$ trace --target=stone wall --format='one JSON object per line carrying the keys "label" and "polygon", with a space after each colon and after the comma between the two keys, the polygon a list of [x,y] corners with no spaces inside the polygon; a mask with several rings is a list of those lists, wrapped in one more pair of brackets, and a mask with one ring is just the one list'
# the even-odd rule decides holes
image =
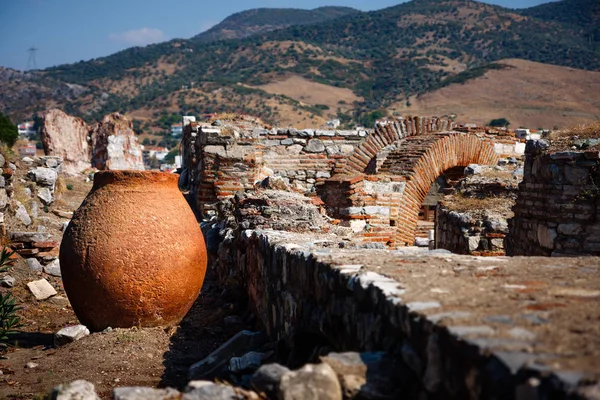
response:
{"label": "stone wall", "polygon": [[[276,231],[269,229],[229,229],[221,223],[215,221],[204,225],[205,233],[219,231],[223,240],[218,248],[217,272],[222,285],[235,292],[245,291],[249,297],[249,304],[270,338],[279,342],[279,349],[287,348],[293,354],[297,345],[306,350],[307,343],[315,343],[334,351],[385,351],[405,366],[401,375],[395,377],[397,386],[409,398],[437,398],[452,399],[475,398],[541,398],[563,395],[574,388],[546,366],[539,370],[534,366],[542,345],[531,353],[521,352],[516,348],[534,348],[526,342],[536,336],[527,329],[509,327],[524,311],[507,303],[516,297],[510,292],[497,292],[489,288],[502,285],[506,276],[522,275],[526,269],[522,261],[496,258],[476,259],[446,254],[403,252],[399,251],[339,249],[343,240],[339,235]],[[533,263],[537,271],[526,276],[544,277],[547,272],[542,261],[538,260]],[[449,290],[448,279],[460,286]],[[570,312],[580,304],[573,301]],[[435,288],[423,282],[435,282]],[[445,300],[433,301],[434,295]],[[455,278],[459,270],[463,279]],[[463,297],[452,300],[458,293]],[[488,289],[481,287],[484,282]]]}
{"label": "stone wall", "polygon": [[63,172],[70,175],[78,175],[90,168],[96,168],[100,170],[144,170],[142,149],[134,132],[131,121],[119,113],[115,113],[105,116],[102,121],[90,127],[81,119],[70,116],[59,110],[53,109],[44,114],[43,123],[40,132],[45,154],[50,156],[54,156],[64,159]]}
{"label": "stone wall", "polygon": [[58,109],[53,109],[46,112],[43,116],[43,122],[40,131],[41,140],[43,145],[45,154],[59,157],[63,159],[63,165],[62,172],[69,175],[76,175],[87,169],[91,168],[91,151],[88,142],[88,136],[89,132],[86,124],[82,119],[70,116]]}
{"label": "stone wall", "polygon": [[549,151],[547,142],[541,140],[527,142],[524,178],[519,188],[519,194],[514,207],[514,218],[509,221],[510,231],[508,242],[507,255],[534,255],[549,256],[572,255],[600,255],[600,155],[598,151]]}
{"label": "stone wall", "polygon": [[341,169],[346,159],[354,150],[354,146],[367,136],[368,132],[364,130],[346,131],[335,130],[291,129],[273,129],[241,120],[216,125],[197,123],[191,123],[184,128],[182,186],[188,188],[194,197],[192,202],[196,209],[211,210],[217,201],[230,197],[238,191],[251,189],[256,182],[270,175],[282,177],[294,189],[305,192],[312,191],[317,183],[331,177],[336,169]]}
{"label": "stone wall", "polygon": [[459,213],[448,209],[440,204],[437,208],[435,226],[435,248],[448,250],[456,254],[462,254],[478,256],[503,256],[505,252],[504,239],[507,232],[507,226],[499,221],[475,218],[467,213]]}
{"label": "stone wall", "polygon": [[91,161],[92,166],[100,170],[144,170],[142,149],[134,132],[132,122],[124,116],[118,113],[114,113],[104,117],[102,121],[93,126],[90,130],[90,139],[93,146]]}

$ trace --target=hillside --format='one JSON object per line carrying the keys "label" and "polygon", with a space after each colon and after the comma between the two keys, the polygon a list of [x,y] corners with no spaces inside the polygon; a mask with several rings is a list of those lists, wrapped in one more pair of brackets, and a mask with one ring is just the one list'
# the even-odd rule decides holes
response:
{"label": "hillside", "polygon": [[296,25],[304,25],[318,23],[345,16],[359,13],[360,11],[347,7],[321,7],[313,10],[291,9],[278,9],[266,8],[254,9],[236,13],[228,17],[220,23],[206,31],[195,36],[190,40],[198,42],[205,42],[228,39],[241,39],[256,34],[263,33]]}
{"label": "hillside", "polygon": [[[111,111],[125,112],[139,120],[142,129],[157,133],[166,130],[170,116],[186,113],[198,115],[215,112],[241,112],[253,114],[275,124],[303,126],[321,124],[328,118],[339,117],[346,122],[359,119],[374,110],[396,106],[453,82],[481,76],[491,61],[514,58],[593,71],[600,71],[600,53],[579,26],[584,20],[556,21],[532,16],[549,14],[533,10],[516,11],[468,0],[416,0],[374,12],[352,12],[348,9],[326,8],[329,18],[337,12],[345,15],[319,23],[314,21],[317,10],[302,12],[313,17],[312,23],[281,28],[294,19],[300,11],[256,10],[235,15],[215,28],[214,37],[223,38],[229,27],[238,26],[237,35],[253,34],[243,39],[208,41],[200,35],[190,40],[179,39],[155,45],[128,49],[104,58],[51,68],[33,75],[40,88],[26,87],[27,102],[14,94],[16,82],[2,83],[0,101],[0,107],[21,118],[54,103],[68,111],[92,121]],[[57,98],[53,95],[57,87],[66,83],[78,89],[79,94]],[[270,32],[259,33],[262,29],[278,29]],[[562,0],[579,3],[590,0]],[[275,24],[273,15],[279,15]]]}
{"label": "hillside", "polygon": [[513,129],[523,125],[534,129],[541,128],[566,127],[586,122],[600,121],[600,72],[584,71],[521,60],[512,59],[498,61],[499,64],[507,65],[508,68],[487,71],[484,76],[470,80],[463,84],[454,84],[410,99],[410,108],[404,102],[395,104],[391,109],[401,114],[442,115],[456,114],[459,122],[485,124],[496,118],[505,118],[509,120]]}
{"label": "hillside", "polygon": [[575,33],[580,35],[589,41],[597,44],[597,49],[600,44],[600,1],[596,0],[563,0],[544,4],[524,10],[522,15],[546,21],[551,21],[564,24],[572,29]]}

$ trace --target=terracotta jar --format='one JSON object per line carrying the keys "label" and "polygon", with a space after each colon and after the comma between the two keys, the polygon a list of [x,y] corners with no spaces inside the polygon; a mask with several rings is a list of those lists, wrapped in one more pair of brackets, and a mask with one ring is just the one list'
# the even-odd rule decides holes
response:
{"label": "terracotta jar", "polygon": [[207,263],[206,249],[202,233],[194,215],[177,186],[178,174],[142,171],[106,171],[96,173],[92,189],[68,225],[60,247],[60,264],[65,291],[80,322],[96,332],[109,327],[166,326],[179,323],[197,298],[204,280]]}

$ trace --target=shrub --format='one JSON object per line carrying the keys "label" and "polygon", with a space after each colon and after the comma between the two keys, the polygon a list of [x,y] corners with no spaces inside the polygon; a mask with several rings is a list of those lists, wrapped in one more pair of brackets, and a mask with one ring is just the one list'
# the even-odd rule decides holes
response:
{"label": "shrub", "polygon": [[[14,330],[20,326],[20,317],[16,314],[20,307],[16,304],[16,300],[9,291],[5,294],[0,294],[0,341],[4,342],[8,340],[10,335],[16,333]],[[11,258],[13,252],[5,247],[4,247],[0,256],[0,272],[5,272],[13,264],[13,260]]]}

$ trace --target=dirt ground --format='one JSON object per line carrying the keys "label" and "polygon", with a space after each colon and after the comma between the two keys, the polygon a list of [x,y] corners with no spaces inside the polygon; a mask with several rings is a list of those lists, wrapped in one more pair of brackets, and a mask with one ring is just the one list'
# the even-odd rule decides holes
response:
{"label": "dirt ground", "polygon": [[[237,304],[223,296],[210,272],[205,280],[201,294],[191,310],[179,326],[168,328],[146,328],[116,329],[106,333],[94,333],[76,342],[57,348],[53,346],[53,334],[63,327],[79,323],[69,303],[60,278],[50,276],[42,272],[31,272],[23,259],[19,257],[7,273],[17,279],[13,289],[0,288],[1,292],[11,291],[22,308],[19,312],[22,325],[10,342],[10,347],[2,349],[0,363],[0,399],[41,399],[56,385],[79,379],[85,379],[95,384],[97,392],[104,398],[110,398],[112,388],[126,386],[182,387],[187,383],[186,374],[189,366],[207,356],[220,345],[241,330],[251,328],[245,324],[227,325],[223,323],[224,317],[242,313]],[[77,208],[91,187],[91,183],[78,179],[71,179],[63,183],[72,185],[70,190],[65,190],[41,221],[50,226],[49,220],[57,222],[52,226],[59,226],[64,220],[53,214],[51,210],[72,211]],[[26,287],[27,282],[46,278],[59,293],[55,296],[45,301],[36,301]],[[35,363],[35,368],[28,368],[27,363]]]}

